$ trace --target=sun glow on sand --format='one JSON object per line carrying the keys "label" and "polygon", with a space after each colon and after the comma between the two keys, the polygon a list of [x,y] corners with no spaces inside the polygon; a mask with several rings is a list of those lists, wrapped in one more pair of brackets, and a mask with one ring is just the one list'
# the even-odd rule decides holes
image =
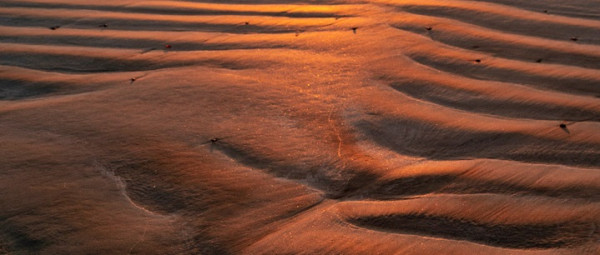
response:
{"label": "sun glow on sand", "polygon": [[600,5],[597,1],[441,0],[302,1],[298,0],[175,1],[7,0],[0,3],[0,254],[490,254],[600,254],[600,86]]}

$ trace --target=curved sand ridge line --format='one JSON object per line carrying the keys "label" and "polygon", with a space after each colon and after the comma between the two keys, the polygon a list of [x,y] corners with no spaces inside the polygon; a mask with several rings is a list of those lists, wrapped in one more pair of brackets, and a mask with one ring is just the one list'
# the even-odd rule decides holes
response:
{"label": "curved sand ridge line", "polygon": [[[555,210],[555,216],[550,220],[528,220],[522,223],[522,218],[527,218],[526,214],[519,210],[520,218],[511,220],[511,215],[515,215],[509,204],[523,204],[531,201],[519,199],[512,199],[509,203],[504,196],[488,195],[475,195],[470,197],[456,196],[434,196],[422,198],[420,202],[413,200],[390,202],[357,202],[341,203],[339,209],[352,224],[383,230],[404,233],[414,233],[469,240],[495,246],[499,246],[511,248],[543,248],[560,247],[570,244],[575,245],[592,241],[597,234],[594,225],[573,219],[569,212],[556,210],[557,205],[540,201],[534,202],[537,209]],[[471,199],[483,198],[495,204],[478,203],[472,204]],[[592,207],[582,207],[573,210],[589,211],[597,211]],[[438,205],[434,207],[428,205],[438,200],[445,201],[442,205]],[[421,205],[421,210],[407,209],[400,209],[401,204],[405,208],[414,208]],[[469,215],[467,219],[453,218],[457,215]],[[531,214],[539,213],[532,209]]]}
{"label": "curved sand ridge line", "polygon": [[0,253],[97,253],[112,254],[596,254],[600,253],[600,132],[599,16],[593,10],[598,4],[579,0],[566,3],[550,0],[536,2],[443,0],[421,1],[244,1],[168,1],[12,0],[0,2],[0,145],[0,217]]}
{"label": "curved sand ridge line", "polygon": [[398,3],[383,1],[381,2],[396,6],[401,10],[419,14],[452,18],[466,22],[488,27],[520,34],[540,36],[546,38],[567,40],[572,37],[581,37],[580,43],[598,44],[599,40],[596,36],[600,28],[600,21],[593,19],[574,18],[556,15],[548,15],[548,13],[527,11],[504,5],[458,0],[456,1],[447,1],[443,3],[436,1],[405,1]]}
{"label": "curved sand ridge line", "polygon": [[496,0],[492,1],[484,0],[474,0],[477,1],[499,3],[520,8],[524,8],[533,11],[541,11],[547,13],[567,16],[596,19],[600,19],[600,14],[598,11],[599,4],[586,2],[585,0],[578,0],[566,2],[558,0],[552,0],[541,2],[524,2],[517,0]]}
{"label": "curved sand ridge line", "polygon": [[[507,58],[516,59],[528,62],[547,63],[558,63],[593,68],[597,69],[598,46],[585,44],[576,44],[571,41],[546,39],[532,36],[506,33],[501,31],[473,25],[455,20],[422,15],[408,14],[400,19],[395,27],[428,36],[434,40],[465,49],[480,51]],[[428,30],[422,25],[427,23],[429,27],[435,27],[435,30]],[[512,51],[503,51],[502,48],[511,45]],[[527,59],[528,55],[537,55],[537,58]],[[406,16],[412,16],[411,20]]]}
{"label": "curved sand ridge line", "polygon": [[[329,26],[334,23],[334,18],[300,18],[278,17],[250,16],[229,15],[224,19],[212,15],[190,16],[155,14],[148,14],[142,13],[138,14],[85,10],[57,9],[39,9],[12,7],[0,9],[0,15],[12,18],[1,25],[32,26],[43,26],[50,23],[55,24],[50,26],[92,27],[107,23],[113,23],[112,29],[139,30],[154,30],[158,29],[176,31],[224,31],[242,33],[256,32],[270,33],[277,33],[292,32],[300,28]],[[249,18],[256,19],[256,23],[245,25]]]}
{"label": "curved sand ridge line", "polygon": [[341,17],[348,16],[349,12],[356,9],[353,5],[337,5],[333,7],[325,5],[275,4],[254,4],[250,5],[209,3],[195,2],[169,1],[151,1],[136,3],[130,3],[126,4],[118,3],[101,4],[97,3],[81,4],[73,4],[72,1],[66,1],[61,3],[55,2],[50,3],[41,1],[40,2],[30,1],[8,1],[0,4],[7,7],[18,7],[64,9],[74,9],[125,12],[128,13],[144,13],[190,15],[244,15],[248,16],[253,15],[278,16],[299,17]]}

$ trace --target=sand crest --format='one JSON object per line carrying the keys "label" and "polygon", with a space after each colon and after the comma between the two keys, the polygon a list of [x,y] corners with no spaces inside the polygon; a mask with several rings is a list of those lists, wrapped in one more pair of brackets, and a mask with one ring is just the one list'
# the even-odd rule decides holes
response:
{"label": "sand crest", "polygon": [[0,254],[600,254],[600,5],[597,1],[437,0],[332,0],[180,1],[0,0]]}

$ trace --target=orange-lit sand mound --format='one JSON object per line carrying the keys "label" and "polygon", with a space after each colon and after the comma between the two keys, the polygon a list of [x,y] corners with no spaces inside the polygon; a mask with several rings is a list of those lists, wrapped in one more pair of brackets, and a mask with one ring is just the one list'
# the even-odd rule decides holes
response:
{"label": "orange-lit sand mound", "polygon": [[600,5],[597,1],[437,0],[300,1],[296,0],[176,1],[0,0],[0,254],[600,254]]}

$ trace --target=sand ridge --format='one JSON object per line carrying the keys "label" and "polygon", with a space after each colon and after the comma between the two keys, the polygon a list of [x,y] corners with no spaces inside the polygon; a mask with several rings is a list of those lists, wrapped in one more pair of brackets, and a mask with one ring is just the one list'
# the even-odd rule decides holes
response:
{"label": "sand ridge", "polygon": [[17,254],[95,253],[104,254],[600,254],[600,52],[600,15],[595,1],[435,0],[302,1],[298,0],[174,1],[7,0],[0,2],[0,194],[0,253]]}

